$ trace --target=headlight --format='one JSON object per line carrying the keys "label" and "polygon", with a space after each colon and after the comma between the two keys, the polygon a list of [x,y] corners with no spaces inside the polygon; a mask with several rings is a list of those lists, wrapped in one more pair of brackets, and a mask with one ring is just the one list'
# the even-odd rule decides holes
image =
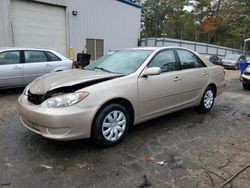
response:
{"label": "headlight", "polygon": [[73,105],[79,102],[88,96],[88,93],[84,92],[80,93],[70,93],[57,96],[53,97],[52,97],[43,102],[40,106],[44,108],[59,108],[68,107]]}

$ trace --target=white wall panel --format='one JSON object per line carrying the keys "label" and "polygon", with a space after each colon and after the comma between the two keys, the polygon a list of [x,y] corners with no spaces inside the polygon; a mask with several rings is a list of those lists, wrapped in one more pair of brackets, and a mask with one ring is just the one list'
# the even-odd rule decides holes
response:
{"label": "white wall panel", "polygon": [[182,47],[189,48],[187,49],[195,50],[195,46],[192,44],[182,43]]}
{"label": "white wall panel", "polygon": [[199,53],[206,54],[207,50],[207,47],[202,45],[198,45],[197,43],[196,51]]}
{"label": "white wall panel", "polygon": [[1,0],[0,3],[0,25],[1,23],[0,30],[0,47],[10,47],[12,42],[10,41],[12,40],[11,27],[10,14],[9,10],[10,4],[10,0]]}
{"label": "white wall panel", "polygon": [[[141,9],[125,4],[115,0],[76,0],[72,1],[69,1],[69,18],[70,46],[74,48],[76,53],[80,52],[84,49],[86,42],[86,38],[104,39],[104,52],[106,53],[111,50],[132,47],[136,47],[138,40],[140,36],[140,31]],[[72,10],[78,11],[78,16],[72,16]]]}
{"label": "white wall panel", "polygon": [[[132,47],[136,47],[140,34],[141,9],[115,0],[0,0],[0,21],[1,25],[0,32],[0,46],[10,46],[12,42],[11,23],[11,17],[14,23],[14,38],[15,46],[46,47],[61,51],[63,47],[68,53],[69,47],[74,47],[75,53],[80,52],[85,48],[86,42],[86,38],[100,39],[104,39],[104,52],[106,53],[110,50]],[[55,17],[60,23],[62,17],[67,20],[64,24],[66,28],[66,32],[60,32],[57,26],[54,30],[49,29],[48,25],[57,25],[57,22],[53,22]],[[40,8],[28,7],[17,8],[11,9],[10,4],[13,4],[22,2],[23,3],[36,4]],[[50,11],[52,6],[66,10],[66,14],[54,17],[58,10]],[[53,38],[57,41],[58,36],[61,41],[60,47],[54,45]],[[45,32],[31,32],[30,28],[34,28],[34,26]],[[53,30],[55,35],[49,41],[45,39],[45,35],[50,36]],[[78,15],[76,16],[71,15],[73,10],[78,11]],[[30,22],[24,19],[30,17],[34,18]],[[50,43],[50,46],[44,46],[45,42]],[[37,16],[42,10],[44,15]],[[23,35],[29,31],[29,37]],[[48,19],[46,24],[41,19]],[[63,35],[63,38],[59,35]]]}
{"label": "white wall panel", "polygon": [[216,54],[217,52],[217,48],[213,47],[209,47],[208,45],[208,54]]}

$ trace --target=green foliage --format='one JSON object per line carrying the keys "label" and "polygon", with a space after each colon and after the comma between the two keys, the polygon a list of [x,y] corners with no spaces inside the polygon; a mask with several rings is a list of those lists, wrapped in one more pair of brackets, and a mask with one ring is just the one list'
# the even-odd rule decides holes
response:
{"label": "green foliage", "polygon": [[[145,0],[140,2],[142,2],[144,7],[142,11],[142,37],[165,37],[188,40],[217,44],[229,47],[238,48],[243,48],[243,42],[245,38],[250,38],[250,0],[177,0]],[[185,8],[189,6],[189,10]]]}

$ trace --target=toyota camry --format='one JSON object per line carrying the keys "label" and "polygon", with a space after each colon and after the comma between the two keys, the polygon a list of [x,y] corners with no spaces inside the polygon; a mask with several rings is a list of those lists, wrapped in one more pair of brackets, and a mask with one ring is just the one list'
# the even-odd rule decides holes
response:
{"label": "toyota camry", "polygon": [[89,138],[98,145],[106,147],[119,143],[127,133],[130,127],[145,121],[187,108],[194,107],[201,112],[209,112],[213,106],[216,97],[222,93],[225,85],[223,67],[214,65],[197,53],[188,49],[177,47],[148,47],[146,48],[136,48],[119,50],[102,57],[89,65],[82,70],[77,69],[44,75],[36,79],[25,88],[23,93],[19,98],[19,110],[21,123],[30,130],[47,138],[58,140],[72,140],[76,139]]}

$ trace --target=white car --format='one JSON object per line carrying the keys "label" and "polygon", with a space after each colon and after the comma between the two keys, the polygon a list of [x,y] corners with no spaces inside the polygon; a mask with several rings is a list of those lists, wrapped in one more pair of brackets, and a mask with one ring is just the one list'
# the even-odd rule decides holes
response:
{"label": "white car", "polygon": [[249,90],[250,88],[250,65],[248,65],[248,66],[242,75],[241,79],[242,81],[243,88]]}
{"label": "white car", "polygon": [[71,60],[68,59],[62,55],[52,50],[43,49],[23,48],[0,48],[0,88],[8,88],[19,87],[24,86],[28,84],[38,77],[45,74],[49,73],[62,71],[66,70],[71,69],[73,65]]}

